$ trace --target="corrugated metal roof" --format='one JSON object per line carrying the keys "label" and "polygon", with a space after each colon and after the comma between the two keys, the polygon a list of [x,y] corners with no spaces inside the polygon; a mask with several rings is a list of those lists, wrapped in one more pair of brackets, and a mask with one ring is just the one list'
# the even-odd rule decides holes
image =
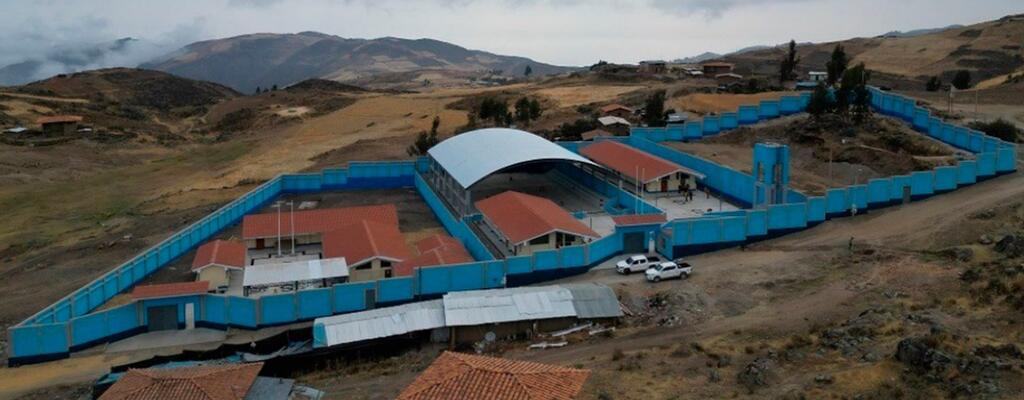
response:
{"label": "corrugated metal roof", "polygon": [[445,140],[431,148],[428,153],[437,162],[464,188],[468,188],[485,177],[508,167],[532,161],[559,160],[595,165],[590,161],[558,145],[529,132],[505,128],[487,128],[464,133]]}
{"label": "corrugated metal roof", "polygon": [[349,275],[348,267],[345,258],[337,258],[321,259],[283,263],[256,265],[250,266],[244,269],[243,286],[251,286],[272,285],[300,281],[345,277]]}
{"label": "corrugated metal roof", "polygon": [[467,326],[525,320],[571,317],[576,315],[572,302],[572,295],[567,289],[557,286],[546,286],[544,287],[527,287],[504,289],[481,290],[449,293],[444,296],[444,315],[447,326]]}
{"label": "corrugated metal roof", "polygon": [[586,284],[567,284],[562,286],[568,290],[572,296],[572,302],[578,318],[582,319],[595,318],[604,318],[621,317],[623,314],[621,307],[613,290],[607,286],[591,283]]}
{"label": "corrugated metal roof", "polygon": [[437,328],[445,326],[445,314],[442,300],[432,300],[341,315],[316,319],[314,325],[323,326],[325,335],[326,345],[331,346],[398,335]]}

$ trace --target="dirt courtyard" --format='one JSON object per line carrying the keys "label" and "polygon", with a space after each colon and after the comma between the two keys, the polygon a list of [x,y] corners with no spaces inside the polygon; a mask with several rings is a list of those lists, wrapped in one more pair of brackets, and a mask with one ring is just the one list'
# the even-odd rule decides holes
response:
{"label": "dirt courtyard", "polygon": [[806,115],[797,115],[743,127],[696,142],[672,142],[667,144],[674,148],[747,173],[751,172],[754,143],[769,141],[788,145],[790,149],[791,167],[790,183],[792,188],[811,195],[822,195],[829,188],[865,183],[871,179],[907,174],[913,171],[927,170],[944,165],[953,165],[958,158],[972,158],[969,153],[959,151],[945,144],[913,131],[903,123],[886,117],[876,116],[862,125],[857,126],[831,118],[816,122]]}

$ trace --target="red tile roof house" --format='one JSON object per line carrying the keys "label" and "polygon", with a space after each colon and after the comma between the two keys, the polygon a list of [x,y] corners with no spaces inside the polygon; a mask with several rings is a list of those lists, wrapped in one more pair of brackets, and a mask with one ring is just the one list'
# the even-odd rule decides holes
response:
{"label": "red tile roof house", "polygon": [[602,116],[613,116],[621,118],[628,119],[633,116],[634,110],[630,108],[620,104],[610,104],[605,106],[600,109]]}
{"label": "red tile roof house", "polygon": [[292,225],[294,227],[295,245],[315,244],[322,243],[322,234],[364,220],[397,226],[398,222],[397,210],[393,204],[380,205],[296,211],[294,213],[287,211],[248,215],[243,218],[242,237],[248,249],[262,249],[276,246],[279,234],[282,240],[282,250],[291,250]]}
{"label": "red tile roof house", "polygon": [[677,191],[685,184],[691,189],[696,189],[696,183],[698,179],[704,179],[704,175],[693,170],[621,143],[605,140],[588,145],[580,150],[580,154],[616,172],[623,181],[621,186],[632,192],[636,191],[635,186],[638,182],[642,183],[643,191],[652,193]]}
{"label": "red tile roof house", "polygon": [[323,233],[323,258],[330,258],[344,257],[349,269],[349,282],[367,281],[393,277],[392,269],[394,265],[412,257],[412,253],[407,246],[403,236],[399,230],[397,223],[383,223],[367,220],[363,220],[347,225],[341,226],[334,230]]}
{"label": "red tile roof house", "polygon": [[262,363],[246,364],[206,365],[193,367],[130,369],[100,396],[99,400],[155,400],[160,399],[205,400],[283,399],[296,398],[307,398],[304,396],[295,397],[300,393],[313,396],[319,391],[295,385],[293,380],[287,379],[264,377],[258,375],[262,368]]}
{"label": "red tile roof house", "polygon": [[196,280],[209,282],[210,289],[221,291],[229,285],[229,275],[234,274],[239,274],[246,264],[246,250],[245,245],[238,241],[230,240],[214,240],[201,245],[197,250],[191,269],[196,275]]}
{"label": "red tile roof house", "polygon": [[43,134],[60,135],[71,135],[76,133],[78,129],[78,124],[83,121],[83,117],[72,115],[58,115],[38,118],[37,122],[41,127]]}
{"label": "red tile roof house", "polygon": [[135,286],[130,296],[141,303],[145,310],[143,324],[147,331],[174,330],[184,327],[189,330],[196,326],[196,317],[199,313],[200,295],[205,294],[210,290],[210,282],[200,281],[195,281]]}
{"label": "red tile roof house", "polygon": [[507,191],[475,203],[476,207],[481,213],[485,222],[504,238],[504,244],[513,255],[527,255],[538,251],[582,244],[587,241],[597,239],[599,235],[552,201],[544,198],[513,191]]}
{"label": "red tile roof house", "polygon": [[459,240],[446,235],[438,234],[417,241],[414,245],[420,255],[404,261],[393,267],[393,276],[412,276],[416,268],[423,268],[442,265],[469,263],[475,261]]}
{"label": "red tile roof house", "polygon": [[577,397],[590,374],[590,370],[585,370],[538,363],[451,352],[445,351],[408,386],[398,395],[397,400],[452,400],[475,399],[504,400],[570,400]]}

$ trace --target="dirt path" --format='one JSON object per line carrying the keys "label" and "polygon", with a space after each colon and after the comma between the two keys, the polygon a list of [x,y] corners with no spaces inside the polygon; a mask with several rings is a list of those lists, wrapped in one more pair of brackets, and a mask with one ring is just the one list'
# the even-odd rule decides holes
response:
{"label": "dirt path", "polygon": [[6,96],[29,99],[58,102],[69,103],[87,104],[90,100],[85,99],[44,96],[12,92],[0,92],[0,96]]}

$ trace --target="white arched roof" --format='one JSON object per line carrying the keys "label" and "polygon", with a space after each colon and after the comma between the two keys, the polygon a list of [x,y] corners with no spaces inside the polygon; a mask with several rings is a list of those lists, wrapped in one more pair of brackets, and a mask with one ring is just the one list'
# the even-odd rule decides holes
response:
{"label": "white arched roof", "polygon": [[468,188],[484,178],[503,169],[528,162],[551,161],[565,161],[596,165],[591,161],[556,144],[534,134],[516,129],[500,128],[486,128],[463,133],[445,140],[431,148],[427,153],[464,188]]}

